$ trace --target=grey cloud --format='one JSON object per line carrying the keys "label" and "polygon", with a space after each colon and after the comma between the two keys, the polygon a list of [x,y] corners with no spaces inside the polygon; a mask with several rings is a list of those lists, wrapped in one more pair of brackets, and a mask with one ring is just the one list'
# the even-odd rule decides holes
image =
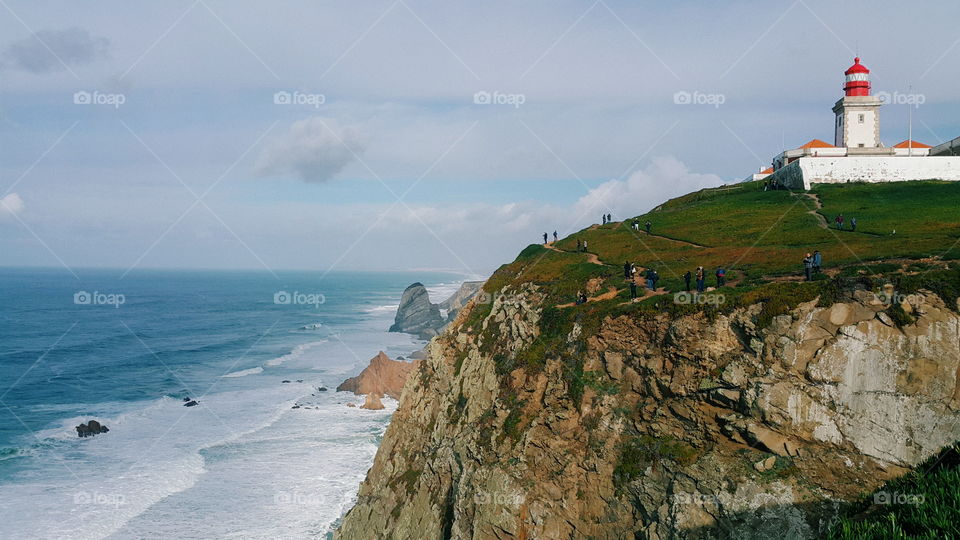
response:
{"label": "grey cloud", "polygon": [[110,40],[104,37],[93,36],[87,30],[80,28],[69,28],[61,30],[41,30],[30,36],[10,43],[2,53],[3,67],[39,74],[50,73],[64,70],[68,66],[88,64],[107,57],[110,47]]}
{"label": "grey cloud", "polygon": [[257,174],[261,176],[270,176],[292,174],[305,182],[318,183],[330,180],[356,159],[355,155],[363,151],[363,138],[357,128],[350,126],[341,126],[336,120],[314,117],[294,122],[287,132],[269,143],[260,154],[255,166]]}

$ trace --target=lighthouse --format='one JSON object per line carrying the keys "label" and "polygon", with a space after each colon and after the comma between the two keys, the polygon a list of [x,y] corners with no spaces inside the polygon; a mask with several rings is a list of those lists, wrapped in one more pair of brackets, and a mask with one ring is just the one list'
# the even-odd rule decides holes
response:
{"label": "lighthouse", "polygon": [[857,148],[872,149],[880,147],[879,109],[882,104],[880,99],[871,95],[870,70],[856,57],[852,66],[845,71],[844,97],[836,102],[833,108],[835,116],[835,146],[846,148],[850,154],[857,153]]}

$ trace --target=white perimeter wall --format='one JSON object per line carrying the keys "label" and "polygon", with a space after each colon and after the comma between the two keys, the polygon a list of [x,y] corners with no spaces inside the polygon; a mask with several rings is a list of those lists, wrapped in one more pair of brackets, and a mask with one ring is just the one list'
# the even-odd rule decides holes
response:
{"label": "white perimeter wall", "polygon": [[931,180],[960,181],[960,157],[935,156],[931,157],[895,157],[865,156],[863,157],[807,157],[799,159],[775,173],[779,182],[793,189],[810,189],[811,183],[884,182]]}

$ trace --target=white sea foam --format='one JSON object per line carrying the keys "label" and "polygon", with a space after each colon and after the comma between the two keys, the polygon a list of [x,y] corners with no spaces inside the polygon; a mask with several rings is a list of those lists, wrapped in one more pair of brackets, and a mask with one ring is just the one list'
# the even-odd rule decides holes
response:
{"label": "white sea foam", "polygon": [[328,340],[324,339],[322,340],[316,341],[304,344],[298,345],[289,353],[285,355],[269,360],[264,364],[267,366],[278,366],[290,360],[293,360],[301,357],[311,349],[317,346],[328,342]]}
{"label": "white sea foam", "polygon": [[227,378],[232,378],[243,377],[249,375],[258,374],[263,372],[263,368],[257,365],[256,367],[229,373],[221,376]]}

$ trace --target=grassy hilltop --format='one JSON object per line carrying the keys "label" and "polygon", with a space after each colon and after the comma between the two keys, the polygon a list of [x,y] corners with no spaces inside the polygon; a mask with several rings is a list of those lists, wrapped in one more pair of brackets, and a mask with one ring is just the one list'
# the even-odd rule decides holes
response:
{"label": "grassy hilltop", "polygon": [[[515,261],[499,268],[485,288],[492,294],[507,284],[532,282],[544,287],[557,304],[567,303],[593,278],[602,291],[617,290],[615,297],[578,307],[619,306],[630,298],[622,273],[624,261],[656,269],[661,277],[659,285],[669,292],[683,291],[683,273],[704,266],[708,285],[715,285],[713,271],[720,265],[727,271],[727,285],[722,290],[731,301],[748,292],[755,292],[751,299],[788,294],[809,296],[830,282],[868,277],[896,279],[902,287],[935,287],[951,263],[960,258],[960,183],[926,181],[878,184],[816,185],[810,192],[764,191],[760,181],[698,191],[668,201],[650,212],[636,217],[642,230],[631,229],[633,219],[587,228],[558,241],[555,246],[529,245]],[[801,283],[804,255],[815,250],[822,252],[824,269],[813,284]],[[641,302],[639,306],[662,305],[666,297],[659,295]],[[845,218],[844,230],[836,230],[833,219],[841,212]],[[588,242],[588,253],[577,253],[577,240]],[[857,218],[857,231],[850,230],[850,217]],[[652,224],[650,235],[642,229],[647,220]]]}

